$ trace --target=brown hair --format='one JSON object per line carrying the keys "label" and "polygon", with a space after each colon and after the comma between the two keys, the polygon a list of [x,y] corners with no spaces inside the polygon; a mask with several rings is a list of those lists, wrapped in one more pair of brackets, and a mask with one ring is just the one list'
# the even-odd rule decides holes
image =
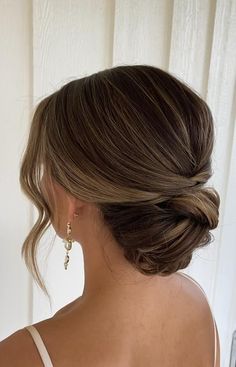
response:
{"label": "brown hair", "polygon": [[39,217],[23,243],[22,252],[27,266],[40,287],[48,294],[37,267],[36,252],[38,242],[51,223],[52,213],[50,205],[39,186],[43,167],[67,192],[80,199],[95,203],[100,210],[107,226],[123,251],[125,258],[144,274],[154,274],[167,275],[184,268],[189,264],[194,250],[211,242],[213,236],[209,231],[217,227],[218,221],[220,199],[216,189],[204,186],[212,174],[211,157],[214,141],[214,130],[212,113],[205,101],[185,83],[162,69],[148,65],[123,65],[104,70],[82,78],[68,82],[57,91],[46,97],[38,104],[33,117],[27,145],[20,168],[20,183],[22,189],[38,209]]}

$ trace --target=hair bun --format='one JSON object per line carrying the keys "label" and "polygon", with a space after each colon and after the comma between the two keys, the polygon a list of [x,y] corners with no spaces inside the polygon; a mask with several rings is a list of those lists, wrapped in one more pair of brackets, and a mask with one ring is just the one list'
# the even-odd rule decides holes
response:
{"label": "hair bun", "polygon": [[[210,243],[213,237],[210,231],[218,226],[219,208],[220,200],[218,192],[213,188],[196,188],[186,189],[185,193],[170,197],[157,204],[146,204],[142,203],[138,208],[132,205],[113,204],[106,204],[101,206],[105,221],[110,227],[114,236],[119,244],[123,248],[125,258],[133,264],[140,271],[145,274],[158,274],[167,275],[184,268],[190,263],[193,251]],[[119,217],[119,221],[117,225],[117,217]]]}
{"label": "hair bun", "polygon": [[180,217],[184,217],[189,218],[200,224],[207,224],[209,227],[209,229],[213,229],[217,227],[218,223],[219,211],[219,195],[214,188],[201,188],[191,191],[189,191],[178,196],[174,197],[169,200],[167,204],[167,208],[171,209],[172,213],[176,218]]}

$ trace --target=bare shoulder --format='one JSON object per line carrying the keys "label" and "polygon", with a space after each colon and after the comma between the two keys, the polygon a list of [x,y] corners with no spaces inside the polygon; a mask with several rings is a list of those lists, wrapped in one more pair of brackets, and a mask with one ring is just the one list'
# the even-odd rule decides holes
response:
{"label": "bare shoulder", "polygon": [[[33,367],[43,367],[43,363],[39,354],[38,350],[32,337],[28,330],[25,327],[16,331],[0,342],[0,366],[9,367]],[[80,297],[66,305],[56,312],[53,317],[43,320],[32,325],[37,329],[44,343],[49,350],[54,350],[55,330],[57,330],[57,320],[61,321],[59,317],[69,314],[73,307],[79,300]]]}
{"label": "bare shoulder", "polygon": [[0,366],[9,367],[23,367],[21,366],[28,367],[42,367],[43,365],[33,340],[31,336],[28,331],[24,328],[18,330],[0,342]]}
{"label": "bare shoulder", "polygon": [[[179,282],[178,291],[179,292],[178,311],[181,316],[182,321],[182,328],[179,328],[185,336],[183,339],[184,343],[184,349],[186,348],[190,351],[189,356],[185,355],[185,361],[188,361],[188,357],[192,359],[192,363],[189,359],[189,363],[194,367],[193,360],[199,360],[199,367],[201,364],[207,367],[214,367],[215,346],[216,348],[216,363],[215,367],[220,367],[220,351],[219,338],[217,328],[214,328],[215,323],[208,299],[203,290],[199,286],[201,285],[194,281],[194,279],[190,279],[180,274],[177,274],[177,281]],[[216,342],[215,339],[215,329],[216,331]],[[184,361],[183,362],[183,366],[185,366]]]}
{"label": "bare shoulder", "polygon": [[55,317],[64,315],[68,313],[73,310],[75,306],[79,304],[81,300],[81,296],[75,299],[71,302],[67,304],[56,312],[51,319],[55,318]]}

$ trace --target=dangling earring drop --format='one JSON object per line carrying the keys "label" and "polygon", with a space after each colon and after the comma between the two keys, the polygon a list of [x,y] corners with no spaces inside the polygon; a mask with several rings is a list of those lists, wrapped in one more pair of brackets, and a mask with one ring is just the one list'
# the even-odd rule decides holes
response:
{"label": "dangling earring drop", "polygon": [[75,241],[71,238],[70,239],[71,229],[71,224],[69,221],[67,224],[67,235],[66,239],[63,240],[63,241],[65,244],[66,254],[65,258],[64,263],[65,270],[67,270],[68,265],[69,261],[69,256],[68,254],[72,247],[72,243]]}

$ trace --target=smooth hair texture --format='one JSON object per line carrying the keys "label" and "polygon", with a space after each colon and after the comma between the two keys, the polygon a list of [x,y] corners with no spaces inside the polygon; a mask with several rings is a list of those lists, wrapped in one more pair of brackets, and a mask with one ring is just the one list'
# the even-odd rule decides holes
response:
{"label": "smooth hair texture", "polygon": [[212,175],[211,158],[214,142],[214,127],[212,114],[207,104],[199,94],[178,78],[159,68],[149,65],[122,65],[100,71],[91,75],[71,81],[38,103],[31,123],[27,146],[20,166],[20,182],[22,190],[37,207],[39,215],[37,220],[23,243],[22,254],[29,270],[42,290],[49,296],[37,266],[36,250],[40,239],[50,225],[53,214],[49,202],[42,192],[40,184],[43,169],[71,195],[86,201],[95,203],[100,211],[105,223],[121,248],[126,259],[140,272],[147,275],[168,275],[186,267],[190,263],[193,251],[210,243],[213,237],[210,231],[218,226],[220,198],[214,187],[206,187],[206,183]]}

